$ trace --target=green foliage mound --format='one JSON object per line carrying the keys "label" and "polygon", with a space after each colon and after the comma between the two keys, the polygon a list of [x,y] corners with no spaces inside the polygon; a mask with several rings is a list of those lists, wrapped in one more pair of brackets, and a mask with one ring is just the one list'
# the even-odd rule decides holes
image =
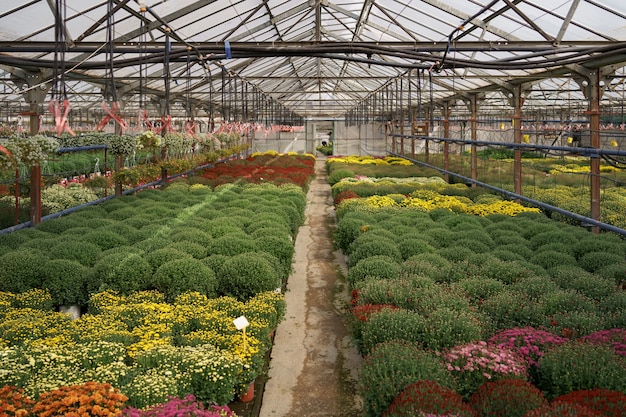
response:
{"label": "green foliage mound", "polygon": [[168,302],[173,302],[178,295],[190,291],[195,291],[212,298],[216,296],[217,279],[215,272],[201,261],[193,258],[185,258],[171,260],[164,263],[157,269],[150,281],[149,288],[156,290],[164,294]]}
{"label": "green foliage mound", "polygon": [[626,392],[626,365],[622,357],[615,353],[613,347],[602,345],[598,345],[576,341],[572,341],[555,347],[545,353],[544,357],[539,361],[537,386],[545,392],[549,399],[572,391],[598,388]]}
{"label": "green foliage mound", "polygon": [[276,270],[272,266],[269,261],[264,258],[264,256],[256,252],[245,252],[233,256],[226,260],[221,267],[218,277],[218,292],[223,295],[227,295],[232,296],[242,301],[246,300],[261,292],[270,291],[280,287],[281,283]]}
{"label": "green foliage mound", "polygon": [[395,341],[378,344],[368,356],[364,358],[359,369],[359,381],[358,392],[363,400],[364,410],[364,415],[368,417],[379,417],[389,406],[395,397],[400,393],[410,384],[423,380],[431,380],[445,387],[454,388],[454,383],[452,377],[445,367],[442,361],[433,353],[422,349],[411,343]]}
{"label": "green foliage mound", "polygon": [[258,247],[255,241],[246,236],[240,235],[233,236],[231,235],[224,235],[213,240],[207,247],[207,252],[208,256],[217,254],[229,256],[233,256],[244,253],[257,251]]}
{"label": "green foliage mound", "polygon": [[178,250],[171,248],[162,248],[152,251],[148,252],[143,255],[144,258],[151,266],[154,273],[157,269],[164,264],[170,261],[177,260],[186,260],[194,258],[191,254]]}
{"label": "green foliage mound", "polygon": [[388,256],[384,255],[377,255],[361,259],[356,265],[349,269],[348,273],[347,280],[352,286],[356,286],[369,277],[378,279],[397,278],[400,268],[398,263]]}
{"label": "green foliage mound", "polygon": [[82,307],[86,305],[88,300],[87,283],[89,276],[89,268],[76,261],[67,259],[53,259],[45,262],[44,271],[41,287],[49,290],[55,307],[77,305]]}
{"label": "green foliage mound", "polygon": [[93,273],[88,283],[88,289],[90,293],[99,292],[108,289],[119,292],[124,295],[128,295],[135,291],[145,288],[152,276],[152,268],[148,261],[137,254],[131,253],[113,253],[99,259],[95,264],[93,269]]}
{"label": "green foliage mound", "polygon": [[42,252],[32,249],[17,249],[0,256],[0,291],[18,293],[24,292],[33,288],[39,288],[41,284],[44,272],[44,266],[46,257]]}

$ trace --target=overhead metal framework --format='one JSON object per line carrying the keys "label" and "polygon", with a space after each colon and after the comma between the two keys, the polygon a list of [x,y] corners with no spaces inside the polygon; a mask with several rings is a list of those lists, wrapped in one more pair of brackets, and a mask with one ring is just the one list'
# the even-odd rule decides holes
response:
{"label": "overhead metal framework", "polygon": [[381,115],[388,113],[388,100],[411,107],[425,100],[424,107],[453,106],[479,94],[485,111],[496,111],[510,105],[506,92],[521,84],[527,106],[534,108],[561,106],[570,108],[578,101],[585,102],[584,80],[599,70],[603,81],[602,105],[624,107],[626,70],[626,11],[622,0],[565,0],[547,3],[542,0],[337,0],[310,0],[306,2],[275,0],[15,0],[0,4],[0,116],[53,97],[53,87],[62,77],[65,95],[74,110],[95,109],[113,93],[127,113],[146,107],[153,113],[187,116],[191,113],[208,114],[227,120],[259,120],[268,112],[278,113],[286,123],[304,118],[340,118],[366,107]]}

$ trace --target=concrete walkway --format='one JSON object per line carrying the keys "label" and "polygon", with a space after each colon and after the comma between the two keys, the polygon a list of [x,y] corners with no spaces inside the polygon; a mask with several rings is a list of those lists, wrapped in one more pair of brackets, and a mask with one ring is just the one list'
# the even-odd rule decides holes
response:
{"label": "concrete walkway", "polygon": [[357,371],[361,358],[353,346],[346,324],[350,298],[348,286],[343,278],[346,272],[345,260],[341,253],[333,250],[332,233],[336,222],[331,193],[325,169],[325,158],[318,156],[315,166],[316,177],[311,184],[307,194],[306,219],[297,236],[292,273],[288,280],[285,296],[287,309],[285,319],[276,330],[267,381],[264,388],[259,417],[354,417],[362,415],[360,402],[355,393]]}

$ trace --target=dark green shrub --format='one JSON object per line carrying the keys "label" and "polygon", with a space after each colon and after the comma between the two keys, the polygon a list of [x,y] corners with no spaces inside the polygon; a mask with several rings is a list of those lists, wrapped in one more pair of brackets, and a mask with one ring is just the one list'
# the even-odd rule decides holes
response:
{"label": "dark green shrub", "polygon": [[[109,210],[107,217],[114,220],[121,221],[126,220],[137,215],[137,209],[135,206],[124,204],[117,208],[117,207],[113,210]],[[112,208],[114,207],[109,207]]]}
{"label": "dark green shrub", "polygon": [[214,271],[219,280],[219,278],[222,274],[221,268],[225,261],[229,259],[231,256],[224,255],[214,254],[216,255],[211,255],[203,259],[202,262]]}
{"label": "dark green shrub", "polygon": [[44,273],[41,284],[42,288],[47,288],[50,292],[55,307],[77,305],[82,307],[86,305],[88,300],[87,283],[89,276],[89,268],[74,260],[62,259],[53,259],[46,262],[44,266]]}
{"label": "dark green shrub", "polygon": [[138,254],[133,254],[115,253],[103,257],[96,262],[93,269],[93,274],[87,285],[89,293],[99,292],[108,289],[119,292],[124,295],[143,289],[149,281],[152,276],[152,268],[149,263]]}
{"label": "dark green shrub", "polygon": [[347,281],[353,286],[357,286],[367,278],[369,277],[377,279],[397,278],[400,268],[397,262],[385,255],[377,255],[371,257],[365,258],[361,260],[354,266],[349,269],[347,277]]}
{"label": "dark green shrub", "polygon": [[43,252],[32,249],[17,249],[0,256],[0,291],[6,292],[19,293],[26,291],[33,288],[40,288],[44,272],[45,263],[47,259]]}
{"label": "dark green shrub", "polygon": [[457,216],[457,214],[446,208],[438,208],[428,212],[428,213],[430,217],[433,221],[440,222],[446,218],[453,216]]}
{"label": "dark green shrub", "polygon": [[476,253],[470,248],[466,246],[458,246],[454,244],[442,249],[437,250],[437,254],[443,257],[449,261],[453,263],[459,263],[467,261],[470,258]]}
{"label": "dark green shrub", "polygon": [[351,243],[347,252],[345,253],[349,254],[355,250],[361,245],[365,243],[374,242],[379,240],[384,239],[391,242],[395,245],[398,240],[397,236],[388,230],[383,228],[378,224],[376,224],[371,226],[367,226],[363,233],[359,236]]}
{"label": "dark green shrub", "polygon": [[546,269],[562,266],[567,266],[576,265],[576,259],[572,256],[565,253],[562,253],[551,250],[547,250],[536,254],[529,259],[529,262],[536,264]]}
{"label": "dark green shrub", "polygon": [[508,233],[504,230],[499,230],[495,231],[492,231],[491,234],[495,246],[514,245],[520,245],[530,249],[531,243],[521,235],[514,233]]}
{"label": "dark green shrub", "polygon": [[273,236],[265,236],[252,239],[259,251],[267,252],[277,257],[281,264],[285,268],[290,268],[294,252],[294,243],[288,238],[280,237],[280,235]]}
{"label": "dark green shrub", "polygon": [[626,285],[626,269],[621,262],[618,264],[612,264],[601,267],[594,272],[596,274],[602,277],[614,280],[617,285],[623,287]]}
{"label": "dark green shrub", "polygon": [[551,278],[542,276],[535,276],[531,276],[522,278],[509,286],[509,289],[523,294],[530,299],[534,301],[538,301],[547,294],[555,292],[560,290],[560,287]]}
{"label": "dark green shrub", "polygon": [[74,240],[62,239],[48,249],[48,255],[52,258],[74,260],[85,266],[93,266],[98,258],[99,258],[102,251],[99,246],[93,243]]}
{"label": "dark green shrub", "polygon": [[586,271],[578,266],[562,266],[550,269],[548,271],[552,278],[561,288],[568,289],[573,289],[588,297],[596,300],[614,293],[617,289],[615,282],[613,279],[594,274]]}
{"label": "dark green shrub", "polygon": [[426,320],[422,315],[412,311],[401,309],[393,309],[387,308],[370,315],[360,328],[362,344],[360,351],[361,355],[366,355],[370,353],[375,346],[380,343],[392,341],[422,342],[424,333],[427,325]]}
{"label": "dark green shrub", "polygon": [[526,260],[531,258],[535,253],[534,251],[524,244],[516,243],[512,243],[510,244],[505,244],[498,247],[498,250],[507,251],[515,253],[521,256]]}
{"label": "dark green shrub", "polygon": [[543,358],[539,361],[537,386],[545,392],[548,398],[553,398],[577,390],[600,388],[605,389],[626,392],[626,363],[614,350],[611,346],[598,345],[576,341],[572,341],[555,347],[546,352]]}
{"label": "dark green shrub", "polygon": [[397,246],[401,254],[403,261],[414,255],[422,253],[430,253],[435,252],[435,248],[431,245],[424,239],[420,238],[408,237],[402,237],[402,235],[398,235],[400,236]]}
{"label": "dark green shrub", "polygon": [[354,171],[347,169],[337,169],[328,174],[328,182],[331,186],[335,184],[344,178],[351,178],[355,176],[355,175]]}
{"label": "dark green shrub", "polygon": [[475,253],[487,253],[491,251],[491,246],[477,239],[475,240],[471,237],[465,237],[457,239],[452,243],[447,246],[447,248],[453,247],[466,248],[470,250]]}
{"label": "dark green shrub", "polygon": [[590,235],[574,243],[572,246],[573,255],[578,259],[584,255],[591,252],[595,252],[610,253],[622,256],[623,257],[626,253],[626,246],[623,241],[607,239],[605,235]]}
{"label": "dark green shrub", "polygon": [[266,259],[261,254],[254,252],[244,252],[231,257],[224,262],[220,270],[220,275],[218,275],[218,292],[223,295],[228,295],[244,301],[261,292],[275,290],[273,289],[280,288],[281,284],[276,271]]}
{"label": "dark green shrub", "polygon": [[545,316],[538,303],[531,300],[524,294],[513,290],[506,289],[486,299],[479,307],[479,311],[489,317],[495,330],[526,326],[539,327],[544,324]]}
{"label": "dark green shrub", "polygon": [[140,254],[144,253],[141,250],[134,246],[126,245],[122,245],[124,246],[119,246],[108,249],[101,252],[101,257],[103,257],[112,254],[128,254],[132,253],[136,254]]}
{"label": "dark green shrub", "polygon": [[82,236],[81,240],[87,242],[93,243],[100,247],[103,250],[110,249],[117,246],[122,246],[128,244],[128,240],[124,237],[112,231],[102,230],[104,229],[98,229],[88,233]]}
{"label": "dark green shrub", "polygon": [[605,328],[606,324],[605,317],[598,312],[594,311],[566,311],[562,312],[558,312],[546,317],[544,321],[544,327],[554,333],[563,335],[572,338],[577,338],[581,336],[586,335]]}
{"label": "dark green shrub", "polygon": [[246,234],[244,230],[242,225],[238,225],[232,224],[227,223],[221,219],[215,219],[206,224],[203,229],[211,235],[215,239],[223,237],[232,236],[245,236]]}
{"label": "dark green shrub", "polygon": [[166,262],[157,269],[150,281],[149,288],[156,290],[164,294],[168,302],[173,302],[178,295],[190,291],[194,291],[213,299],[216,295],[217,279],[214,271],[201,261],[193,258],[186,259],[177,259]]}
{"label": "dark green shrub", "polygon": [[459,214],[455,216],[445,216],[441,218],[438,222],[445,224],[449,229],[457,231],[478,230],[482,230],[483,226],[477,216],[464,214]]}
{"label": "dark green shrub", "polygon": [[58,238],[51,237],[42,238],[32,239],[25,242],[20,246],[20,249],[31,249],[42,252],[46,252],[51,246],[55,244]]}
{"label": "dark green shrub", "polygon": [[58,236],[64,237],[68,237],[72,238],[81,237],[86,234],[92,231],[92,228],[85,226],[77,226],[65,230],[59,235]]}
{"label": "dark green shrub", "polygon": [[483,335],[483,328],[479,317],[468,309],[451,309],[444,306],[435,307],[435,308],[427,314],[426,321],[426,326],[422,336],[421,343],[426,347],[435,350],[440,350],[444,348],[448,348],[475,340],[481,340]]}
{"label": "dark green shrub", "polygon": [[170,244],[165,247],[172,249],[184,252],[190,254],[193,258],[197,259],[201,259],[205,258],[208,254],[208,249],[204,246],[198,243],[182,241],[178,241]]}
{"label": "dark green shrub", "polygon": [[547,244],[558,243],[567,245],[571,246],[577,242],[576,236],[572,233],[571,233],[566,229],[558,229],[556,230],[550,230],[535,234],[529,237],[530,242],[533,248],[537,249],[542,246]]}
{"label": "dark green shrub", "polygon": [[148,252],[143,255],[143,256],[146,261],[151,265],[153,273],[162,265],[170,261],[181,259],[181,260],[188,259],[193,259],[192,255],[186,252],[170,248],[163,248]]}
{"label": "dark green shrub", "polygon": [[596,312],[596,303],[591,299],[573,290],[563,290],[559,289],[559,290],[544,294],[539,300],[546,315],[574,311],[585,311]]}
{"label": "dark green shrub", "polygon": [[253,239],[255,239],[270,236],[274,237],[278,237],[286,239],[292,242],[292,236],[287,232],[285,228],[281,227],[264,227],[257,229],[249,235]]}
{"label": "dark green shrub", "polygon": [[[12,248],[16,248],[22,244],[30,239],[26,234],[22,233],[24,230],[19,231],[10,233],[0,234],[0,245]],[[42,231],[43,234],[44,232],[47,236],[47,233]]]}
{"label": "dark green shrub", "polygon": [[221,237],[215,238],[207,248],[207,254],[209,255],[220,254],[230,256],[238,255],[238,254],[257,251],[258,247],[254,241],[248,237],[240,235],[233,236],[226,235]]}
{"label": "dark green shrub", "polygon": [[573,256],[573,251],[572,246],[564,243],[558,242],[554,242],[552,243],[548,243],[540,246],[536,248],[536,252],[539,253],[547,251],[554,251],[558,253],[566,254],[569,256]]}
{"label": "dark green shrub", "polygon": [[444,248],[454,244],[458,236],[455,232],[441,226],[437,226],[424,231],[424,235],[428,240],[430,244],[437,248]]}
{"label": "dark green shrub", "polygon": [[386,305],[394,305],[401,308],[413,310],[420,310],[416,307],[420,302],[425,288],[437,290],[438,288],[433,280],[429,278],[421,276],[404,276],[391,279],[367,279],[360,284],[358,290],[359,297],[357,302],[361,305],[363,304]]}
{"label": "dark green shrub", "polygon": [[424,275],[438,282],[446,282],[452,266],[452,263],[437,253],[424,253],[412,256],[401,264],[401,273],[411,275]]}
{"label": "dark green shrub", "polygon": [[626,314],[623,313],[626,311],[626,291],[618,291],[600,300],[598,304],[598,309],[604,318],[607,328],[626,328]]}
{"label": "dark green shrub", "polygon": [[338,223],[333,236],[335,244],[337,247],[345,252],[347,252],[352,242],[354,241],[365,232],[364,228],[368,225],[368,222],[359,218],[349,218],[347,216]]}
{"label": "dark green shrub", "polygon": [[490,251],[490,254],[500,260],[510,262],[525,261],[526,258],[520,254],[511,251],[506,249],[499,248],[494,250]]}
{"label": "dark green shrub", "polygon": [[389,406],[395,397],[410,384],[423,380],[431,380],[445,387],[453,388],[454,384],[451,376],[438,356],[431,352],[419,348],[411,343],[395,341],[378,344],[368,356],[363,359],[358,372],[358,392],[363,400],[364,406],[364,415],[368,417],[380,417]]}
{"label": "dark green shrub", "polygon": [[621,265],[626,271],[626,261],[623,255],[618,255],[613,253],[597,252],[588,252],[580,257],[578,260],[578,264],[584,269],[590,272],[594,272],[601,269],[607,265]]}
{"label": "dark green shrub", "polygon": [[147,253],[155,250],[164,248],[171,244],[170,240],[164,237],[160,236],[153,236],[155,237],[150,237],[135,244],[134,246],[139,250]]}
{"label": "dark green shrub", "polygon": [[348,266],[351,268],[357,264],[362,260],[374,256],[381,255],[390,257],[394,262],[402,262],[402,256],[396,244],[392,241],[381,238],[379,239],[373,240],[360,244],[352,251],[350,253],[348,260]]}
{"label": "dark green shrub", "polygon": [[72,216],[64,216],[45,221],[41,223],[36,227],[39,231],[51,233],[55,234],[59,234],[68,229],[73,227],[84,226],[88,226],[83,219],[74,220]]}
{"label": "dark green shrub", "polygon": [[211,235],[207,232],[193,228],[189,227],[179,227],[171,231],[169,238],[172,242],[185,242],[196,243],[204,247],[206,247],[210,245],[213,239]]}
{"label": "dark green shrub", "polygon": [[476,305],[482,303],[482,301],[497,294],[506,288],[502,282],[494,278],[474,277],[468,277],[458,281],[452,285],[461,289],[468,297],[472,305]]}

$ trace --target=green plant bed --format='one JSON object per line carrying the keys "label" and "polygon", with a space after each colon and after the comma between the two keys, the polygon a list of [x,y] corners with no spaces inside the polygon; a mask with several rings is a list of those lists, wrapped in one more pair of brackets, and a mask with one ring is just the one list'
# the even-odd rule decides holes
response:
{"label": "green plant bed", "polygon": [[218,275],[218,293],[232,296],[240,300],[246,300],[258,293],[273,290],[282,286],[277,272],[270,262],[255,252],[243,252],[235,255],[224,261]]}
{"label": "green plant bed", "polygon": [[153,289],[165,295],[166,301],[173,302],[180,295],[186,292],[195,291],[210,298],[216,297],[217,280],[215,272],[204,263],[199,260],[191,258],[183,258],[173,259],[162,263],[156,270],[153,275],[148,281],[144,288]]}
{"label": "green plant bed", "polygon": [[423,380],[429,380],[434,381],[443,386],[450,388],[454,387],[454,381],[441,360],[434,353],[426,351],[410,343],[394,341],[380,344],[364,359],[359,369],[359,382],[358,391],[364,402],[364,415],[370,417],[378,417],[387,409],[395,397],[408,385]]}

